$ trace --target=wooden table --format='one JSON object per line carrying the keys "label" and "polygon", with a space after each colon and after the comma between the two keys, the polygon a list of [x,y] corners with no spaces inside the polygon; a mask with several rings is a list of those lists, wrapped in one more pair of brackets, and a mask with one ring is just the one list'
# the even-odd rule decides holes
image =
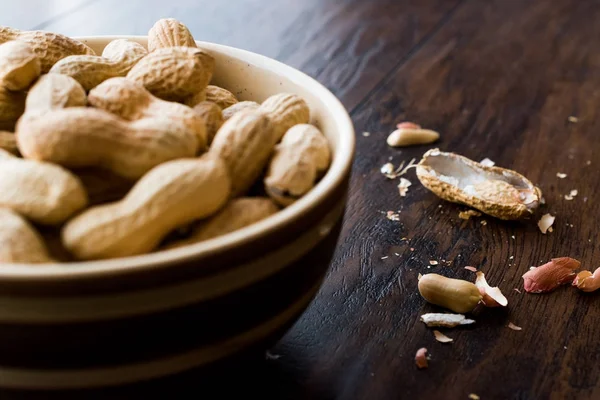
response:
{"label": "wooden table", "polygon": [[[598,132],[600,128],[600,1],[413,0],[252,0],[218,1],[194,0],[24,0],[0,4],[0,24],[21,28],[51,30],[70,35],[145,34],[155,20],[170,15],[188,24],[197,39],[232,45],[273,57],[304,71],[332,89],[351,113],[357,132],[357,150],[347,214],[335,259],[323,288],[307,312],[272,351],[270,359],[230,371],[230,380],[215,381],[221,398],[257,393],[263,398],[294,399],[467,399],[472,392],[484,399],[600,399],[600,293],[585,295],[567,286],[545,296],[520,293],[523,272],[556,256],[572,256],[590,270],[599,267],[598,224],[600,217],[600,169]],[[404,199],[397,194],[396,182],[383,178],[378,169],[390,159],[395,164],[421,156],[428,146],[397,150],[388,147],[384,140],[398,121],[413,120],[442,133],[436,146],[478,160],[488,157],[499,165],[520,171],[542,188],[547,204],[544,209],[557,216],[553,234],[541,235],[535,220],[513,224],[486,217],[463,222],[457,214],[465,208],[441,201],[419,184],[412,171],[406,176],[414,183]],[[466,264],[485,270],[489,283],[500,286],[509,299],[509,309],[489,309],[475,316],[476,327],[446,331],[454,340],[453,344],[438,344],[418,316],[438,309],[424,303],[416,288],[418,273],[436,272],[452,277],[474,279]],[[205,390],[189,379],[162,390],[178,398],[197,397]],[[432,356],[427,370],[416,370],[414,352],[424,345]],[[399,221],[389,221],[381,211],[401,210]],[[563,198],[574,188],[580,193],[570,202]],[[520,332],[506,328],[509,321],[524,328]],[[439,265],[428,268],[429,260],[439,260]],[[556,178],[559,171],[568,174],[565,179]]]}

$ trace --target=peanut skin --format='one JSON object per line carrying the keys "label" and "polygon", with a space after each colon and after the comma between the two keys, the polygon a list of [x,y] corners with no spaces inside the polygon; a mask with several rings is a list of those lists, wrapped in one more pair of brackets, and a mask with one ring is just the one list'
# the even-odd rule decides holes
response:
{"label": "peanut skin", "polygon": [[232,182],[232,196],[236,197],[244,194],[260,175],[267,163],[277,140],[273,123],[266,114],[257,110],[238,113],[226,122],[218,131],[213,141],[209,152],[219,155],[225,162],[228,168]]}
{"label": "peanut skin", "polygon": [[0,43],[4,43],[8,41],[15,40],[27,43],[40,60],[42,73],[47,73],[56,62],[61,59],[71,55],[95,55],[93,50],[83,43],[60,34],[41,31],[22,31],[8,27],[0,26]]}
{"label": "peanut skin", "polygon": [[67,75],[73,78],[81,84],[87,92],[106,80],[115,77],[124,77],[138,61],[148,54],[147,50],[140,44],[126,39],[118,39],[109,43],[104,50],[102,56],[78,55],[67,57],[59,61],[50,69],[50,73],[54,73]]}
{"label": "peanut skin", "polygon": [[279,141],[288,130],[293,126],[299,124],[308,124],[310,120],[310,110],[308,105],[299,95],[284,93],[271,96],[262,103],[259,109],[267,114],[274,123],[276,131],[277,141]]}
{"label": "peanut skin", "polygon": [[187,99],[201,92],[206,88],[212,77],[215,61],[211,55],[201,49],[185,47],[172,47],[168,48],[162,48],[154,51],[139,61],[130,71],[127,75],[128,79],[143,86],[154,95],[164,100],[181,102],[185,103]]}
{"label": "peanut skin", "polygon": [[176,47],[197,47],[194,39],[188,28],[182,23],[172,18],[164,18],[157,21],[148,33],[148,48],[150,52],[163,48]]}
{"label": "peanut skin", "polygon": [[50,263],[55,261],[49,255],[45,244],[42,238],[39,234],[29,222],[17,213],[9,209],[0,207],[0,221],[2,221],[0,228],[0,264],[5,263]]}
{"label": "peanut skin", "polygon": [[11,209],[37,223],[52,225],[62,223],[71,216],[85,207],[88,203],[87,193],[79,179],[70,172],[56,165],[30,160],[20,159],[5,151],[0,149],[0,206]]}
{"label": "peanut skin", "polygon": [[86,167],[101,167],[129,179],[137,179],[157,165],[170,160],[185,157],[193,157],[198,151],[198,138],[183,126],[165,118],[148,118],[131,122],[126,121],[106,111],[90,108],[73,107],[49,112],[38,118],[22,118],[17,125],[17,141],[20,152],[26,158],[58,164],[69,168]]}
{"label": "peanut skin", "polygon": [[196,159],[181,159],[165,163],[156,167],[143,177],[121,201],[90,208],[66,224],[62,232],[63,243],[77,258],[85,260],[128,256],[146,253],[154,249],[168,233],[178,227],[189,223],[197,219],[208,217],[224,205],[229,195],[230,183],[225,164],[217,157],[206,154]]}
{"label": "peanut skin", "polygon": [[320,174],[328,168],[330,160],[330,153],[328,141],[316,127],[308,124],[300,124],[289,129],[275,149],[274,154],[270,162],[264,181],[267,193],[279,204],[285,206],[292,203],[310,190],[314,185]]}
{"label": "peanut skin", "polygon": [[155,97],[142,86],[134,83],[124,78],[113,78],[104,82],[89,92],[88,101],[92,106],[105,110],[130,121],[138,120],[144,118],[161,117],[177,121],[186,126],[188,130],[197,136],[200,150],[205,152],[207,145],[206,125],[204,119],[190,107],[177,103],[165,101]]}

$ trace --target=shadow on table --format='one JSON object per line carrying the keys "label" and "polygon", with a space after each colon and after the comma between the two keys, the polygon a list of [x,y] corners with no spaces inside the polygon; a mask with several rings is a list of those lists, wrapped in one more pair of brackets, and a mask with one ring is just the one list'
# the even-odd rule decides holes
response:
{"label": "shadow on table", "polygon": [[200,398],[211,399],[246,398],[250,396],[257,396],[262,399],[302,399],[315,397],[307,394],[299,381],[277,363],[266,359],[264,353],[259,355],[245,355],[229,362],[214,366],[210,371],[192,371],[168,378],[132,385],[96,390],[88,390],[44,392],[28,392],[12,390],[8,391],[0,391],[0,396],[3,400],[24,399],[30,400],[45,399],[120,399],[155,398],[196,399]]}

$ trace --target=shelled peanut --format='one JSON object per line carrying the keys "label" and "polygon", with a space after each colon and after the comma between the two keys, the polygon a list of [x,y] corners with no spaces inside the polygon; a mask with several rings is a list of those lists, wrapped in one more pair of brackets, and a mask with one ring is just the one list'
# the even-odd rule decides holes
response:
{"label": "shelled peanut", "polygon": [[[61,35],[44,32],[24,32],[0,27],[0,73],[0,239],[0,263],[30,263],[55,262],[35,228],[39,225],[55,225],[60,227],[62,244],[74,260],[90,260],[132,256],[194,244],[239,230],[271,216],[311,190],[330,164],[329,143],[316,127],[309,125],[310,111],[307,103],[299,96],[289,93],[274,94],[261,103],[240,99],[225,88],[211,84],[213,73],[218,66],[210,53],[198,47],[188,28],[176,19],[161,19],[150,29],[147,48],[133,41],[119,39],[110,42],[99,57],[85,44]],[[87,190],[79,177],[107,173],[117,175],[129,182],[128,193],[113,202],[95,202],[91,207]],[[189,236],[169,244],[168,238],[185,227],[191,227]]]}

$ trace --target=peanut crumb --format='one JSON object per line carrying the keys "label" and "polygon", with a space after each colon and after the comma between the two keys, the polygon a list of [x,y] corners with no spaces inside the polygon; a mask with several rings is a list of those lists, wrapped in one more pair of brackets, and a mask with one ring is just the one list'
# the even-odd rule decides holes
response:
{"label": "peanut crumb", "polygon": [[472,217],[478,217],[482,215],[481,212],[474,210],[465,210],[467,211],[463,211],[459,212],[459,218],[464,220],[468,220]]}
{"label": "peanut crumb", "polygon": [[548,232],[552,232],[550,229],[555,221],[555,217],[550,214],[544,214],[541,218],[538,223],[538,226],[540,230],[544,235]]}
{"label": "peanut crumb", "polygon": [[571,190],[569,194],[564,196],[565,200],[573,200],[573,198],[577,196],[578,192],[577,190]]}
{"label": "peanut crumb", "polygon": [[438,330],[434,330],[433,332],[436,340],[441,343],[449,343],[454,341],[452,340],[454,339],[450,338],[439,331]]}
{"label": "peanut crumb", "polygon": [[567,176],[567,174],[558,172],[556,175],[557,177],[561,179],[565,179]]}
{"label": "peanut crumb", "polygon": [[398,186],[399,193],[401,197],[405,197],[408,191],[408,189],[412,184],[409,180],[401,177]]}
{"label": "peanut crumb", "polygon": [[434,260],[430,260],[429,263],[430,265],[434,266],[439,264],[438,261]]}
{"label": "peanut crumb", "polygon": [[369,137],[371,135],[370,132],[363,132],[362,135],[364,137]]}
{"label": "peanut crumb", "polygon": [[400,215],[397,213],[393,211],[388,211],[386,215],[386,217],[388,220],[395,221],[399,221],[400,219]]}
{"label": "peanut crumb", "polygon": [[266,351],[265,355],[265,359],[268,360],[277,360],[282,357],[282,356],[278,354],[274,354],[269,351]]}
{"label": "peanut crumb", "polygon": [[469,394],[468,398],[471,400],[480,400],[480,398],[477,394],[473,393]]}
{"label": "peanut crumb", "polygon": [[483,220],[479,223],[481,223],[481,225],[486,226],[487,225],[487,221],[485,220]]}
{"label": "peanut crumb", "polygon": [[516,331],[521,331],[522,329],[522,328],[516,325],[511,322],[509,322],[507,326],[509,328]]}
{"label": "peanut crumb", "polygon": [[491,160],[488,158],[484,158],[484,159],[480,161],[480,164],[484,166],[491,167],[495,165],[495,162]]}
{"label": "peanut crumb", "polygon": [[568,119],[569,122],[574,123],[576,123],[580,120],[577,117],[573,116],[569,116]]}

